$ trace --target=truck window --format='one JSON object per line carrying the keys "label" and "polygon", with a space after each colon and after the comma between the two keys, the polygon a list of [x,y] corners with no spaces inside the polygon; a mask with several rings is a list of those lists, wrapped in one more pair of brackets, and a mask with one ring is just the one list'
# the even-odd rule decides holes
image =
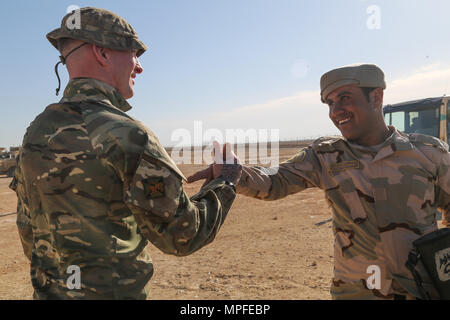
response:
{"label": "truck window", "polygon": [[394,112],[390,115],[392,115],[391,122],[392,126],[393,126],[398,130],[404,132],[405,130],[405,113],[404,111],[400,111],[398,112]]}
{"label": "truck window", "polygon": [[434,108],[436,109],[421,110],[419,113],[419,117],[420,129],[415,132],[419,133],[424,134],[432,136],[439,137],[439,108]]}
{"label": "truck window", "polygon": [[391,113],[385,113],[384,116],[384,118],[386,125],[391,125],[390,117]]}
{"label": "truck window", "polygon": [[[439,108],[434,108],[432,109],[427,109],[410,112],[406,112],[404,116],[405,127],[404,130],[399,129],[406,133],[416,133],[439,137],[439,119],[440,117],[439,112]],[[400,122],[401,120],[397,120]]]}
{"label": "truck window", "polygon": [[417,112],[409,112],[409,118],[408,125],[406,129],[406,132],[411,133],[416,133],[420,128],[420,124],[419,113]]}

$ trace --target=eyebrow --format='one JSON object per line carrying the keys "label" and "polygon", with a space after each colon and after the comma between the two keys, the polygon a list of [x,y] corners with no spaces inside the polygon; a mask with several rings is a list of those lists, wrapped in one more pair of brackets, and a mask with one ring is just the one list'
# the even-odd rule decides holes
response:
{"label": "eyebrow", "polygon": [[336,96],[339,97],[340,97],[344,95],[351,95],[352,93],[353,92],[345,91],[340,93]]}
{"label": "eyebrow", "polygon": [[[348,91],[342,91],[344,92],[340,92],[336,97],[337,98],[339,98],[344,95],[350,95],[353,93]],[[332,100],[328,99],[326,101],[327,105],[328,104],[332,103]]]}

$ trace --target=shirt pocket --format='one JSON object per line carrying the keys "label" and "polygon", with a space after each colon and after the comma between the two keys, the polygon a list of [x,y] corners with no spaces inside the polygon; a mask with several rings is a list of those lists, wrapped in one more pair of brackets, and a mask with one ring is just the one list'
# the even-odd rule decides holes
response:
{"label": "shirt pocket", "polygon": [[373,197],[366,192],[359,190],[353,181],[352,177],[344,171],[335,175],[331,178],[327,179],[327,195],[341,201],[344,211],[348,212],[350,217],[355,223],[359,224],[367,219],[367,206],[374,202]]}
{"label": "shirt pocket", "polygon": [[82,242],[81,238],[82,234],[82,226],[81,219],[72,215],[68,213],[55,212],[50,215],[51,221],[52,229],[55,242],[59,250],[77,249]]}
{"label": "shirt pocket", "polygon": [[410,187],[410,193],[408,196],[406,205],[411,214],[415,218],[413,222],[418,224],[418,226],[423,225],[428,225],[432,224],[436,221],[437,203],[435,188],[435,177],[428,173],[415,174],[412,178],[412,183]]}
{"label": "shirt pocket", "polygon": [[355,189],[354,191],[344,192],[343,191],[343,195],[345,199],[349,209],[351,217],[354,222],[358,224],[362,222],[367,219],[367,214],[361,202],[361,197],[364,196],[359,190]]}

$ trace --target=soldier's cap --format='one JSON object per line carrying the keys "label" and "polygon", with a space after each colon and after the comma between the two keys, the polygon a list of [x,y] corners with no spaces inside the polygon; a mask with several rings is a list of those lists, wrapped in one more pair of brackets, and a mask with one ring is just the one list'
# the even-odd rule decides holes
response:
{"label": "soldier's cap", "polygon": [[122,51],[128,51],[137,50],[136,56],[140,56],[148,49],[142,41],[138,39],[138,35],[127,21],[115,13],[102,9],[90,7],[85,7],[73,11],[64,16],[61,23],[61,27],[49,32],[46,36],[52,45],[58,50],[58,39],[64,38],[68,38],[80,40],[84,42],[96,44],[101,47]]}
{"label": "soldier's cap", "polygon": [[347,66],[334,69],[324,74],[320,79],[321,97],[322,102],[326,104],[326,98],[328,94],[340,87],[347,85],[354,85],[360,87],[381,88],[385,89],[386,85],[383,71],[377,66],[373,64],[355,64]]}

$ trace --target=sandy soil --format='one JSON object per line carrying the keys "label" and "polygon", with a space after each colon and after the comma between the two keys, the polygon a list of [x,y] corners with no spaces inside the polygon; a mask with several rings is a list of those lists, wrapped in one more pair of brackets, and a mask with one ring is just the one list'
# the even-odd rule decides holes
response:
{"label": "sandy soil", "polygon": [[[232,209],[215,241],[190,256],[180,258],[164,254],[151,244],[147,248],[153,258],[155,273],[151,281],[150,299],[330,299],[329,289],[332,273],[333,258],[332,253],[333,238],[330,222],[315,227],[315,223],[330,219],[330,211],[324,199],[323,192],[318,189],[310,189],[275,202],[266,202],[238,195]],[[0,299],[31,299],[33,290],[30,282],[28,261],[23,254],[15,223],[16,215],[4,215],[16,211],[16,194],[8,189],[11,178],[0,176]],[[292,146],[280,149],[280,159],[285,159],[297,151],[298,147]],[[181,165],[180,169],[188,176],[203,166],[195,165]],[[202,182],[186,185],[187,194],[193,195],[198,191]]]}

